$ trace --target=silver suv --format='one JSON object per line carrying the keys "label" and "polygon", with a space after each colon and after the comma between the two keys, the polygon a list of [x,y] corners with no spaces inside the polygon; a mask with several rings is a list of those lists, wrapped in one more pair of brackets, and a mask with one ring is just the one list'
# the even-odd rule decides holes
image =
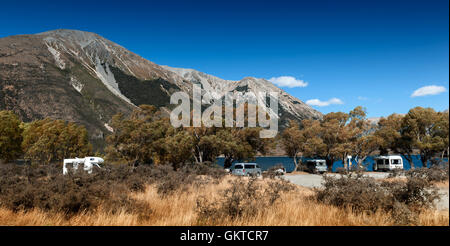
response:
{"label": "silver suv", "polygon": [[262,171],[258,164],[254,163],[235,163],[232,169],[232,174],[238,176],[257,176],[257,177],[261,176]]}

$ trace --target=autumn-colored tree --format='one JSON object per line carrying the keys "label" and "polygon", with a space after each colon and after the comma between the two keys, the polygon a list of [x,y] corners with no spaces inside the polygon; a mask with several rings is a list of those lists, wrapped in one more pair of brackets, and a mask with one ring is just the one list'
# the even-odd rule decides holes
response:
{"label": "autumn-colored tree", "polygon": [[60,161],[66,158],[84,157],[90,155],[92,151],[92,146],[88,140],[88,133],[84,126],[79,126],[74,123],[67,123],[61,120],[54,120],[46,118],[46,119],[32,122],[27,125],[23,133],[23,137],[22,148],[25,154],[25,158],[33,161],[34,162],[41,161],[47,164],[54,161]]}
{"label": "autumn-colored tree", "polygon": [[302,123],[303,127],[302,132],[303,137],[305,140],[302,146],[302,150],[303,156],[307,156],[312,157],[322,156],[326,149],[326,147],[322,139],[322,129],[321,122],[317,120],[303,120]]}
{"label": "autumn-colored tree", "polygon": [[331,169],[334,162],[339,159],[343,160],[345,167],[346,165],[346,156],[352,152],[352,142],[355,134],[349,124],[350,115],[342,112],[333,113],[333,112],[325,115],[321,123],[322,129],[321,138],[326,147],[324,153],[321,155],[325,158],[328,168]]}
{"label": "autumn-colored tree", "polygon": [[397,147],[402,153],[410,158],[413,148],[419,151],[422,164],[425,168],[427,166],[427,162],[436,154],[441,152],[447,147],[445,138],[449,136],[443,136],[445,133],[445,125],[448,121],[444,114],[438,113],[431,108],[416,107],[410,110],[407,115],[403,118],[400,131],[401,137]]}
{"label": "autumn-colored tree", "polygon": [[358,106],[353,110],[349,113],[351,121],[349,126],[353,132],[353,136],[352,153],[353,158],[357,161],[357,166],[362,167],[363,162],[371,155],[378,150],[380,145],[382,141],[380,137],[374,134],[376,130],[376,125],[372,124],[366,117],[366,110],[360,106]]}
{"label": "autumn-colored tree", "polygon": [[[352,154],[356,156],[360,164],[366,159],[369,154],[373,152],[376,143],[371,135],[371,126],[366,117],[365,110],[361,107],[357,107],[348,114],[342,112],[330,113],[324,116],[322,120],[306,120],[302,121],[302,129],[299,129],[298,123],[291,121],[290,127],[285,130],[282,135],[282,142],[285,150],[289,156],[295,157],[302,153],[303,156],[316,157],[320,157],[326,160],[329,170],[335,161],[340,159],[347,165],[346,161],[348,155]],[[298,164],[294,158],[296,167]]]}
{"label": "autumn-colored tree", "polygon": [[444,157],[445,153],[447,153],[447,157],[449,157],[450,155],[449,140],[449,113],[447,110],[446,112],[438,113],[439,114],[438,118],[439,118],[438,122],[435,127],[435,134],[441,138],[442,139],[441,152],[441,161]]}
{"label": "autumn-colored tree", "polygon": [[352,155],[357,161],[360,167],[365,159],[379,149],[381,154],[387,154],[391,151],[399,153],[413,165],[412,158],[414,151],[419,150],[423,166],[435,155],[439,153],[443,159],[445,152],[449,153],[449,112],[439,113],[430,108],[426,109],[419,107],[410,110],[406,116],[394,114],[380,120],[377,125],[372,124],[366,117],[366,110],[359,106],[347,114],[342,112],[330,113],[324,116],[322,120],[302,120],[302,128],[295,122],[291,122],[289,127],[282,133],[282,142],[285,150],[289,156],[296,157],[300,154],[311,157],[315,156],[325,158],[329,169],[337,159],[342,159],[344,166],[347,166],[346,159],[347,155]]}
{"label": "autumn-colored tree", "polygon": [[287,155],[293,158],[294,159],[295,169],[296,171],[298,168],[298,163],[297,158],[299,154],[302,150],[302,146],[305,140],[302,132],[298,123],[292,119],[289,123],[289,127],[285,129],[281,135],[281,139],[283,147]]}
{"label": "autumn-colored tree", "polygon": [[21,122],[17,116],[11,111],[0,111],[0,161],[8,162],[20,156],[22,152],[21,146],[22,138],[22,130],[20,126]]}
{"label": "autumn-colored tree", "polygon": [[403,116],[398,114],[393,114],[385,118],[381,118],[378,123],[377,128],[374,134],[379,140],[379,150],[381,155],[387,155],[390,150],[398,152],[397,150],[400,145],[400,140],[401,136],[400,131],[402,123]]}

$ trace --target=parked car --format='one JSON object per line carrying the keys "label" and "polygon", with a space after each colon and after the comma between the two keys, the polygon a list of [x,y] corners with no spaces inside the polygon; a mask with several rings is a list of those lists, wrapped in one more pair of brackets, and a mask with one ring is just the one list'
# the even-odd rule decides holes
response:
{"label": "parked car", "polygon": [[390,171],[396,169],[403,169],[403,160],[401,156],[395,155],[391,155],[387,156],[380,156],[376,158],[375,157],[375,162],[373,166],[373,170],[376,171]]}
{"label": "parked car", "polygon": [[238,176],[257,176],[257,177],[261,176],[262,171],[258,164],[254,163],[236,163],[235,165],[234,163],[232,170],[232,174]]}
{"label": "parked car", "polygon": [[286,169],[282,164],[278,164],[274,166],[269,169],[268,172],[270,172],[276,175],[277,176],[282,176],[286,174]]}
{"label": "parked car", "polygon": [[286,168],[282,167],[280,167],[275,170],[274,171],[276,174],[282,176],[286,174]]}
{"label": "parked car", "polygon": [[316,159],[314,160],[310,160],[306,161],[306,171],[312,173],[318,173],[322,174],[328,171],[326,163],[326,161],[321,159]]}
{"label": "parked car", "polygon": [[276,176],[282,176],[286,174],[286,168],[283,167],[285,166],[279,165],[275,165],[277,166],[273,166],[267,170],[263,171],[263,176],[275,177]]}

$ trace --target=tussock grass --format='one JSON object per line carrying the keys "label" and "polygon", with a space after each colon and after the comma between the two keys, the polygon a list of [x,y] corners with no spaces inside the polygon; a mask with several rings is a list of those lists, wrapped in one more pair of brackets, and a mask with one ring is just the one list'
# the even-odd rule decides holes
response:
{"label": "tussock grass", "polygon": [[[108,206],[101,205],[93,211],[82,211],[70,217],[58,212],[44,211],[37,208],[31,210],[14,212],[6,208],[0,208],[0,225],[29,226],[68,226],[188,226],[199,225],[197,201],[201,197],[207,197],[211,201],[221,199],[222,192],[233,184],[228,182],[238,178],[229,176],[217,182],[206,185],[199,185],[195,183],[187,185],[186,189],[175,191],[166,196],[161,196],[158,192],[158,184],[147,184],[143,192],[130,192],[129,196],[147,206],[147,215],[125,209],[113,212],[109,211]],[[225,216],[219,220],[215,220],[210,223],[203,221],[202,224],[209,224],[225,226],[346,226],[384,226],[395,225],[389,213],[379,212],[371,214],[354,212],[350,209],[337,207],[317,202],[313,197],[316,192],[305,188],[297,187],[290,191],[281,193],[280,198],[271,206],[258,210],[256,214],[249,216],[245,215],[233,218]],[[449,215],[447,211],[424,210],[418,216],[418,224],[425,226],[449,226]],[[268,183],[267,179],[257,181],[263,187]]]}

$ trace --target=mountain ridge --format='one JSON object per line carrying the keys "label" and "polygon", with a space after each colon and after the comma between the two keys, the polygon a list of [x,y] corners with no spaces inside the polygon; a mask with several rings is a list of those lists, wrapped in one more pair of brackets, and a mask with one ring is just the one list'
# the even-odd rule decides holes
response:
{"label": "mountain ridge", "polygon": [[72,121],[85,125],[92,134],[100,139],[111,130],[108,124],[113,115],[120,112],[128,115],[139,104],[152,104],[167,111],[171,93],[183,90],[191,95],[193,83],[202,84],[203,94],[217,99],[227,91],[279,91],[281,125],[286,125],[288,119],[300,120],[312,118],[317,119],[323,115],[300,100],[292,96],[265,79],[246,77],[239,81],[226,80],[192,69],[180,68],[158,65],[95,33],[64,29],[60,29],[30,35],[20,35],[0,38],[0,110],[7,109],[15,111],[23,120],[28,121],[48,117]]}

